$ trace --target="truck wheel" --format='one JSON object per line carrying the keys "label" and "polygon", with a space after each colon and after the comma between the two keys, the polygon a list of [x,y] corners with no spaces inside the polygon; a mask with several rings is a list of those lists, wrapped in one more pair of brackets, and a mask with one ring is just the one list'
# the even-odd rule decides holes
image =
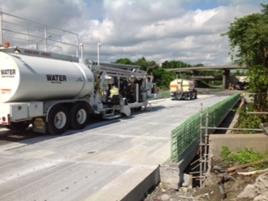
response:
{"label": "truck wheel", "polygon": [[29,123],[25,122],[15,122],[11,124],[12,125],[7,126],[7,128],[13,131],[22,131],[26,130],[29,126]]}
{"label": "truck wheel", "polygon": [[193,98],[193,93],[191,92],[189,92],[188,96],[188,100],[192,100]]}
{"label": "truck wheel", "polygon": [[68,115],[68,111],[64,106],[60,105],[55,105],[50,111],[48,115],[48,132],[51,134],[60,134],[66,131],[68,127],[69,122]]}
{"label": "truck wheel", "polygon": [[179,94],[177,94],[173,97],[175,97],[175,100],[181,100],[183,95]]}
{"label": "truck wheel", "polygon": [[194,99],[197,99],[197,92],[195,92],[194,95]]}
{"label": "truck wheel", "polygon": [[73,106],[70,112],[70,123],[72,128],[75,129],[81,129],[85,127],[88,123],[89,117],[89,109],[87,105],[88,104],[82,103],[78,103]]}

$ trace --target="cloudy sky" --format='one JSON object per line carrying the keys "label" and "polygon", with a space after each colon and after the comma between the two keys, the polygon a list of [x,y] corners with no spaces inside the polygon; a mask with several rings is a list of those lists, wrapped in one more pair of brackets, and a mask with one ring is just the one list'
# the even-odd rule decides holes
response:
{"label": "cloudy sky", "polygon": [[192,64],[201,63],[210,65],[231,63],[228,54],[228,39],[220,35],[227,31],[230,23],[237,17],[260,11],[260,3],[268,2],[264,0],[84,0],[50,0],[0,0],[1,8],[4,11],[19,16],[27,18],[59,28],[70,30],[78,33],[82,40],[87,43],[86,48],[87,53],[90,58],[95,59],[97,42],[102,41],[101,54],[101,60],[112,61],[122,57],[128,57],[132,59],[136,59],[143,56],[147,59],[151,59],[160,63],[166,60],[181,60]]}

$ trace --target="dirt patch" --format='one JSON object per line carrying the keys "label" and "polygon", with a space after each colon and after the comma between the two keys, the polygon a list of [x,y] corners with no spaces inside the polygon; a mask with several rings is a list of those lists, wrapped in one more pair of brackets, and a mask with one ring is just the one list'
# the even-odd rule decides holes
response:
{"label": "dirt patch", "polygon": [[227,198],[223,199],[223,196],[220,191],[218,183],[219,181],[219,177],[213,174],[209,176],[209,180],[203,188],[193,188],[191,189],[183,187],[178,190],[168,188],[165,184],[161,183],[156,188],[150,195],[148,195],[145,201],[218,201],[222,200],[227,201],[253,201],[253,198],[242,197],[238,199],[237,196],[244,190],[246,186],[250,184],[254,184],[257,176],[256,175],[252,176],[243,177],[239,176],[234,177],[236,181],[230,181],[225,183],[224,186]]}
{"label": "dirt patch", "polygon": [[193,201],[195,200],[193,196],[194,189],[182,188],[181,188],[178,190],[169,188],[169,185],[162,183],[160,183],[151,194],[149,194],[145,200],[146,201]]}
{"label": "dirt patch", "polygon": [[[164,183],[160,183],[151,194],[150,193],[144,201],[222,201],[220,200],[229,201],[268,201],[268,172],[248,175],[238,175],[236,171],[228,175],[226,172],[220,173],[213,173],[215,172],[209,174],[207,179],[202,188],[199,187],[193,188],[182,187],[177,190],[170,188],[170,185]],[[248,169],[239,170],[239,171],[250,172],[254,171],[255,169],[251,167],[246,168]],[[226,176],[228,178],[222,185],[222,178]]]}
{"label": "dirt patch", "polygon": [[[256,175],[244,177],[238,176],[233,176],[233,181],[232,179],[227,182],[225,182],[223,186],[225,195],[221,192],[219,184],[220,180],[221,180],[218,175],[212,174],[211,174],[208,179],[204,187],[198,189],[195,194],[194,192],[194,197],[201,201],[215,201],[219,200],[234,201],[238,201],[237,197],[240,192],[243,191],[246,186],[255,182],[257,176]],[[253,199],[248,199],[244,199],[240,201],[250,201]]]}

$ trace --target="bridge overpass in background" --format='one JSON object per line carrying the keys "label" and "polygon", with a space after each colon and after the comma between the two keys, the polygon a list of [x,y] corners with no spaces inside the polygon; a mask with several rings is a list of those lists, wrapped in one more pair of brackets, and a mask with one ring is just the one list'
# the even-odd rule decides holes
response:
{"label": "bridge overpass in background", "polygon": [[218,65],[216,66],[208,66],[194,67],[176,68],[170,69],[166,69],[167,71],[172,72],[177,72],[175,73],[184,72],[190,72],[194,73],[196,71],[214,71],[219,70],[223,71],[222,82],[223,82],[223,86],[225,89],[228,88],[230,80],[230,71],[232,70],[247,69],[247,67],[246,66],[234,65]]}

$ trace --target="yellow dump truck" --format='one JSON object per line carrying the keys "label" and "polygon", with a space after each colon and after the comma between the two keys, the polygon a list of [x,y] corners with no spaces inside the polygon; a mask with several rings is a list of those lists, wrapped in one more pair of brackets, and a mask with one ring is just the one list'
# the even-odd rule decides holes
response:
{"label": "yellow dump truck", "polygon": [[195,86],[194,81],[190,80],[180,79],[176,79],[170,82],[170,95],[172,99],[179,100],[183,99],[188,100],[196,99],[197,97],[197,91],[195,88]]}

